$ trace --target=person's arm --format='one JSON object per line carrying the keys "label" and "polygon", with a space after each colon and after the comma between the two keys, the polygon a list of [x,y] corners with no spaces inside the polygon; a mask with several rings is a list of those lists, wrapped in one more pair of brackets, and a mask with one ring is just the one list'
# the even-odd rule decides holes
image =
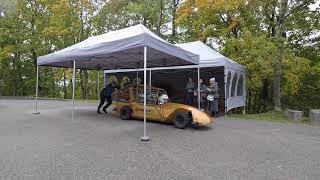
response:
{"label": "person's arm", "polygon": [[218,93],[218,87],[217,82],[213,87],[213,93],[216,94]]}
{"label": "person's arm", "polygon": [[207,91],[207,87],[204,85],[202,85],[202,91],[200,87],[200,92],[205,93]]}
{"label": "person's arm", "polygon": [[185,88],[187,91],[189,88],[189,82],[188,82]]}
{"label": "person's arm", "polygon": [[195,90],[195,86],[193,82],[191,83],[190,84],[189,90],[190,88],[193,92]]}

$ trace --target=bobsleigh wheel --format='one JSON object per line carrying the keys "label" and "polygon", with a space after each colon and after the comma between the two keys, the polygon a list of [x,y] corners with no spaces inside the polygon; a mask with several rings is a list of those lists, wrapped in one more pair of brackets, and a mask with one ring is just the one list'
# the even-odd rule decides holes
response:
{"label": "bobsleigh wheel", "polygon": [[131,108],[127,106],[123,106],[120,110],[120,118],[123,120],[130,120],[132,117],[132,112]]}
{"label": "bobsleigh wheel", "polygon": [[176,114],[174,119],[173,122],[174,126],[177,128],[181,129],[185,129],[187,126],[191,124],[192,118],[190,113],[188,112],[180,112]]}

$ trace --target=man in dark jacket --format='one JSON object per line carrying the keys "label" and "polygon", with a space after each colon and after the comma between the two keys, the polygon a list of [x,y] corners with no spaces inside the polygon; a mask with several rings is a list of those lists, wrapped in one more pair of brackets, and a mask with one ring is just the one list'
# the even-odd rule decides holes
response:
{"label": "man in dark jacket", "polygon": [[104,105],[105,101],[106,100],[107,100],[107,104],[104,106],[102,110],[106,113],[107,113],[106,109],[112,104],[112,95],[115,90],[117,87],[116,83],[113,80],[110,85],[109,83],[105,88],[104,87],[100,93],[100,102],[98,106],[97,113],[100,114],[101,114],[100,110],[103,105]]}

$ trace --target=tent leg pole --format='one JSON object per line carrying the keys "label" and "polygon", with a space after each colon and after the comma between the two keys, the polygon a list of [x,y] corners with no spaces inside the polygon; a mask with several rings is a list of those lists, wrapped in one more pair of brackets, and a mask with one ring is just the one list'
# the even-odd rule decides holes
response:
{"label": "tent leg pole", "polygon": [[224,100],[224,108],[225,114],[224,115],[226,118],[227,114],[227,101],[228,95],[226,94],[227,92],[227,85],[226,84],[227,80],[226,69],[224,66],[224,97],[225,95]]}
{"label": "tent leg pole", "polygon": [[149,77],[149,86],[150,94],[151,96],[152,88],[152,78],[151,80],[152,76],[152,72],[151,70],[150,70],[149,74],[150,72]]}
{"label": "tent leg pole", "polygon": [[[138,90],[138,86],[139,82],[138,83],[139,75],[139,71],[138,73],[139,68],[137,66],[136,79],[136,86],[137,90]],[[138,92],[138,91],[137,91],[137,92]]]}
{"label": "tent leg pole", "polygon": [[146,100],[147,92],[146,94],[147,76],[146,72],[147,66],[147,48],[148,47],[144,46],[144,134],[141,138],[141,141],[149,141],[149,137],[146,134]]}
{"label": "tent leg pole", "polygon": [[99,93],[100,91],[100,87],[99,86],[100,82],[99,73],[99,69],[97,72],[97,98],[99,102],[100,98]]}
{"label": "tent leg pole", "polygon": [[72,81],[73,85],[72,88],[73,86],[72,93],[72,120],[74,120],[74,106],[75,92],[75,72],[76,74],[75,69],[76,65],[76,61],[74,59],[73,64],[73,74]]}
{"label": "tent leg pole", "polygon": [[36,91],[35,106],[35,112],[32,114],[40,114],[40,112],[38,110],[38,90],[39,76],[39,67],[37,64],[36,73]]}
{"label": "tent leg pole", "polygon": [[200,110],[201,109],[200,102],[201,104],[200,99],[200,65],[198,65],[198,79],[197,77],[198,81],[198,87],[197,92],[198,90],[197,94],[198,96],[197,95],[198,99],[198,109]]}
{"label": "tent leg pole", "polygon": [[107,86],[106,85],[106,77],[107,79],[105,72],[103,70],[103,78],[104,76],[103,87]]}
{"label": "tent leg pole", "polygon": [[243,112],[242,112],[245,116],[246,112],[246,106],[243,106]]}

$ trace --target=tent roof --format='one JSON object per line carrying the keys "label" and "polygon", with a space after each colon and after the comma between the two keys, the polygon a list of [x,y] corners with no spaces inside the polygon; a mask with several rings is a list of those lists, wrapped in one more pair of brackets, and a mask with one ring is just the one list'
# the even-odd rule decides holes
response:
{"label": "tent roof", "polygon": [[180,44],[176,44],[176,46],[183,48],[183,49],[188,51],[199,55],[200,56],[200,60],[199,62],[200,66],[207,66],[205,65],[212,66],[224,66],[228,68],[231,68],[239,70],[244,71],[245,67],[229,59],[200,41],[196,41],[194,42]]}
{"label": "tent roof", "polygon": [[43,56],[38,57],[37,64],[41,66],[70,67],[69,68],[73,67],[73,60],[76,60],[76,68],[89,69],[125,69],[143,67],[144,46],[148,46],[147,53],[147,67],[175,66],[197,64],[199,63],[199,55],[195,54],[173,45],[167,42],[152,32],[143,25],[139,24],[134,26],[92,37],[59,51]]}

